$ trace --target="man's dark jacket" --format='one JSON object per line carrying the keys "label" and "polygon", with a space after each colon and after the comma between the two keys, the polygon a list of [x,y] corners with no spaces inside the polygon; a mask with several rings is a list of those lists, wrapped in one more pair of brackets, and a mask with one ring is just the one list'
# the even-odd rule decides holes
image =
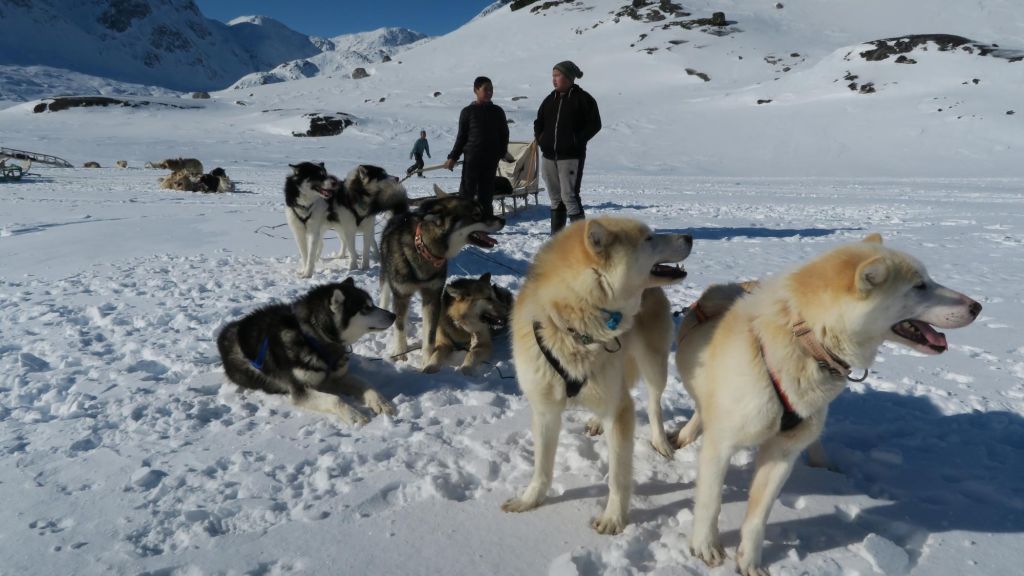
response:
{"label": "man's dark jacket", "polygon": [[601,130],[601,119],[597,103],[592,96],[577,85],[573,85],[566,93],[552,91],[541,104],[534,125],[534,131],[544,158],[556,160],[585,158],[587,142]]}
{"label": "man's dark jacket", "polygon": [[505,113],[500,107],[492,103],[478,103],[474,102],[463,109],[460,115],[458,132],[454,146],[448,158],[457,160],[464,153],[466,163],[496,162],[507,154],[509,131]]}

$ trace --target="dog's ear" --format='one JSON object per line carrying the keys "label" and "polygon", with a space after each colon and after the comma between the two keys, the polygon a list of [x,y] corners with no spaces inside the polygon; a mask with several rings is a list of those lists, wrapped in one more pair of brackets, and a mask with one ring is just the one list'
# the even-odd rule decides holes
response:
{"label": "dog's ear", "polygon": [[319,162],[316,164],[320,166],[320,167],[325,169],[325,165],[324,162]]}
{"label": "dog's ear", "polygon": [[604,257],[614,239],[613,233],[597,220],[587,220],[585,233],[586,237],[586,245],[589,251],[595,255]]}
{"label": "dog's ear", "polygon": [[868,243],[879,244],[883,244],[882,237],[879,233],[872,233],[864,237],[863,242]]}
{"label": "dog's ear", "polygon": [[289,164],[289,167],[291,167],[293,171],[293,175],[297,175],[299,170],[299,165],[295,164]]}
{"label": "dog's ear", "polygon": [[436,197],[441,198],[445,198],[450,195],[447,193],[436,184],[434,184],[433,189]]}
{"label": "dog's ear", "polygon": [[889,276],[889,263],[881,256],[876,256],[861,263],[858,267],[856,273],[856,286],[861,293],[867,293],[886,282]]}
{"label": "dog's ear", "polygon": [[342,286],[349,287],[353,287],[355,286],[354,282],[354,278],[350,276],[345,279],[341,284]]}
{"label": "dog's ear", "polygon": [[478,282],[485,282],[489,284],[491,279],[491,274],[490,272],[486,272],[479,277]]}
{"label": "dog's ear", "polygon": [[331,311],[339,315],[342,311],[345,298],[342,290],[335,289],[332,294],[330,304]]}
{"label": "dog's ear", "polygon": [[447,294],[456,299],[460,300],[468,298],[470,296],[470,292],[463,283],[453,283],[448,284],[445,288]]}

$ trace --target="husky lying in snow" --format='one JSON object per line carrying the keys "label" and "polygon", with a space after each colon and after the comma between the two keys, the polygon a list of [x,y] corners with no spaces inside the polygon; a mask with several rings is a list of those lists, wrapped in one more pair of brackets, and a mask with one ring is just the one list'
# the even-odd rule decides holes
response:
{"label": "husky lying in snow", "polygon": [[[769,574],[760,564],[765,526],[771,507],[800,453],[818,438],[825,423],[828,405],[845,387],[851,366],[870,367],[882,342],[889,339],[926,354],[940,354],[947,349],[946,337],[932,327],[955,328],[968,325],[980,314],[980,303],[934,282],[920,262],[908,255],[882,246],[880,235],[872,234],[862,242],[836,248],[786,275],[748,286],[730,285],[711,288],[690,311],[677,338],[676,363],[685,387],[696,403],[697,411],[675,440],[680,448],[702,435],[690,551],[711,566],[719,565],[725,557],[719,537],[718,522],[724,478],[731,457],[739,447],[758,447],[755,471],[736,556],[739,572],[745,576]],[[705,321],[689,320],[695,314],[707,314]],[[811,451],[812,461],[824,458]]]}
{"label": "husky lying in snow", "polygon": [[360,398],[366,406],[376,414],[396,414],[394,406],[366,383],[346,372],[350,345],[367,332],[384,330],[393,323],[395,315],[375,306],[367,293],[355,286],[352,277],[343,282],[318,286],[292,304],[280,304],[263,307],[226,326],[218,336],[218,347],[227,377],[240,386],[276,394],[288,394],[295,405],[310,410],[334,414],[347,424],[367,423],[368,418],[340,397],[329,392],[335,391]]}

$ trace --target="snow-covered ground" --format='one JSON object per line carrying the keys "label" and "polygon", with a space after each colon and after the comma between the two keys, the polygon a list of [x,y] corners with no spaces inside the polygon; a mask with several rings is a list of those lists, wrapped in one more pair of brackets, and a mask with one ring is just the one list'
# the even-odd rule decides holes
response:
{"label": "snow-covered ground", "polygon": [[[950,350],[937,358],[886,345],[866,383],[852,385],[834,402],[824,440],[839,473],[798,466],[769,518],[765,559],[774,574],[1002,575],[1019,573],[1022,557],[1024,448],[1024,171],[1021,166],[1024,70],[1024,10],[1017,1],[856,0],[808,3],[695,0],[684,7],[697,19],[723,9],[730,23],[724,31],[613,17],[629,0],[562,3],[538,12],[500,8],[447,35],[413,47],[358,81],[343,73],[216,93],[207,101],[23,67],[13,82],[55,88],[86,82],[99,93],[141,93],[151,105],[33,113],[36,102],[0,104],[0,144],[104,165],[96,170],[32,168],[33,176],[0,186],[0,464],[0,574],[555,574],[731,574],[735,563],[710,571],[686,552],[698,447],[681,450],[668,462],[647,446],[646,416],[640,407],[631,525],[618,537],[599,536],[587,526],[606,498],[606,443],[583,435],[584,412],[567,414],[550,502],[530,514],[504,515],[498,505],[526,485],[533,466],[528,407],[517,389],[506,341],[499,340],[493,364],[475,379],[448,370],[427,377],[411,365],[381,360],[388,334],[369,336],[355,346],[357,371],[395,401],[400,413],[355,429],[224,383],[213,339],[225,323],[267,302],[294,298],[317,283],[345,278],[343,262],[329,261],[310,282],[296,278],[297,252],[283,219],[281,190],[289,161],[322,160],[337,175],[364,161],[401,173],[418,130],[427,129],[435,164],[447,154],[474,75],[491,75],[515,140],[531,139],[536,108],[549,89],[551,64],[570,57],[586,72],[581,82],[599,101],[605,127],[590,146],[583,195],[591,213],[639,217],[660,230],[688,230],[697,238],[686,282],[669,291],[679,309],[712,283],[774,275],[840,243],[874,232],[926,262],[935,279],[978,300],[986,308],[974,325],[949,332]],[[452,264],[454,275],[491,273],[514,290],[549,230],[546,203],[512,217],[494,251],[465,250]],[[188,155],[227,170],[240,192],[223,196],[163,191],[143,162]],[[924,44],[903,55],[917,64],[861,58],[872,40],[932,31],[955,34],[1004,50],[1000,57]],[[725,546],[734,554],[753,455],[744,451],[728,476],[721,524]],[[295,138],[312,112],[352,114],[357,123],[331,138]],[[673,371],[664,403],[671,433],[691,415],[693,406]],[[456,190],[458,174],[436,172],[407,182],[412,196],[428,195],[432,183]],[[376,295],[378,271],[353,273],[357,283]]]}
{"label": "snow-covered ground", "polygon": [[[648,446],[645,411],[638,409],[635,491],[628,530],[616,537],[598,536],[587,524],[602,508],[607,467],[605,441],[583,434],[584,411],[570,411],[559,443],[554,488],[546,506],[521,516],[501,513],[499,504],[527,484],[533,463],[528,406],[517,390],[505,340],[480,378],[466,378],[450,369],[427,377],[412,365],[381,361],[387,335],[369,336],[356,345],[358,371],[396,402],[400,414],[356,429],[294,408],[281,398],[240,391],[224,382],[213,339],[224,323],[265,302],[293,298],[314,284],[347,276],[341,261],[327,262],[311,281],[298,280],[294,243],[282,223],[280,189],[285,170],[255,166],[231,169],[241,192],[227,196],[160,192],[151,169],[37,170],[40,176],[0,187],[4,206],[0,223],[0,490],[6,511],[0,523],[0,573],[155,574],[728,574],[735,564],[710,571],[686,552],[698,447],[681,450],[668,462]],[[823,250],[878,230],[889,244],[921,257],[936,279],[984,303],[983,316],[968,328],[948,332],[951,350],[935,358],[887,345],[867,382],[852,386],[835,401],[824,439],[840,473],[797,466],[769,520],[765,558],[775,574],[1011,574],[1019,568],[1024,505],[1019,489],[1024,466],[1024,282],[1021,180],[687,178],[611,172],[588,175],[585,199],[592,212],[639,217],[661,230],[691,230],[696,240],[686,283],[669,291],[675,307],[684,306],[709,283],[775,274]],[[531,256],[546,238],[547,212],[543,205],[514,216],[491,254],[468,249],[453,262],[453,274],[495,273],[497,281],[518,289]],[[742,516],[753,454],[744,451],[728,476],[722,520],[723,539],[732,554]],[[679,428],[694,408],[673,372],[664,402],[670,432]],[[410,194],[423,195],[434,182],[454,189],[456,178],[410,179]],[[376,295],[376,268],[354,274],[358,283]]]}

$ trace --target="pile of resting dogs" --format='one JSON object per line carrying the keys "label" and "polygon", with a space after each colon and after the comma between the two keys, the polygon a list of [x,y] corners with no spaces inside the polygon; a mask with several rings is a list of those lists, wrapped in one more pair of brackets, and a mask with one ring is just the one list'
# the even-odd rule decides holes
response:
{"label": "pile of resting dogs", "polygon": [[234,184],[221,167],[215,168],[208,173],[204,173],[203,165],[197,158],[168,158],[157,162],[147,162],[145,168],[169,169],[172,173],[159,179],[160,188],[181,191],[212,193],[235,192]]}
{"label": "pile of resting dogs", "polygon": [[[490,275],[448,280],[448,262],[468,243],[489,250],[505,223],[471,200],[440,191],[412,209],[400,180],[378,167],[362,164],[340,179],[329,174],[322,163],[295,164],[285,183],[285,216],[299,246],[299,276],[309,278],[321,256],[325,228],[336,230],[353,269],[360,265],[355,235],[363,233],[362,269],[375,257],[381,262],[381,306],[349,279],[316,287],[293,303],[266,306],[224,327],[217,341],[227,377],[240,386],[288,396],[299,407],[330,413],[351,424],[368,422],[367,416],[346,398],[354,398],[375,414],[396,415],[394,404],[346,369],[352,343],[369,331],[394,330],[390,353],[403,360],[410,350],[406,338],[408,309],[414,293],[422,297],[422,371],[439,371],[456,348],[468,351],[458,370],[469,374],[490,356],[493,333],[508,327],[517,380],[531,407],[535,473],[525,491],[501,505],[508,512],[525,512],[543,504],[551,484],[563,412],[571,402],[593,411],[586,431],[608,438],[608,504],[591,525],[602,535],[624,530],[631,493],[635,416],[630,387],[641,378],[647,387],[651,445],[666,458],[702,436],[690,544],[691,553],[713,567],[725,559],[717,525],[725,475],[731,456],[742,447],[758,447],[748,506],[735,559],[741,574],[768,574],[761,559],[765,526],[771,506],[803,450],[812,466],[829,465],[819,441],[829,404],[855,376],[854,368],[867,370],[884,340],[893,341],[929,355],[946,351],[946,337],[934,328],[961,328],[977,318],[981,304],[934,281],[917,258],[885,246],[878,234],[841,246],[768,280],[710,286],[688,309],[677,330],[663,287],[681,281],[688,274],[680,264],[692,251],[691,235],[657,233],[638,220],[607,216],[576,222],[549,239],[537,252],[517,296],[491,282]],[[664,429],[660,400],[668,378],[668,358],[674,342],[678,374],[696,406],[693,416],[670,441]],[[374,236],[374,217],[391,212],[379,244]]]}

